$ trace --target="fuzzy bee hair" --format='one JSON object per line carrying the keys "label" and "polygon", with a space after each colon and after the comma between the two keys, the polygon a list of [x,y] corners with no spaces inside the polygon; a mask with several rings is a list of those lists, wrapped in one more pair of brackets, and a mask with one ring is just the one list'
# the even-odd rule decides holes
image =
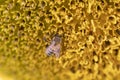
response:
{"label": "fuzzy bee hair", "polygon": [[57,58],[58,57],[60,56],[60,54],[61,44],[60,46],[61,42],[61,37],[57,35],[55,35],[51,41],[50,45],[46,48],[46,53],[49,57],[51,54],[55,54]]}

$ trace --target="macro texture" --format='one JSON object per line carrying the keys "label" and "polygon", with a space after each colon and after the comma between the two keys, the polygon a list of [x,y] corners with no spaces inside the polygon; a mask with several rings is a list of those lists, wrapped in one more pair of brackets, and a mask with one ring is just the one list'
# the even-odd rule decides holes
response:
{"label": "macro texture", "polygon": [[[14,80],[119,80],[120,78],[120,0],[0,0],[0,73],[9,77]],[[51,41],[55,34],[60,35],[62,40],[61,45],[60,57],[56,58],[54,54],[48,57],[45,52],[47,44],[49,46]]]}

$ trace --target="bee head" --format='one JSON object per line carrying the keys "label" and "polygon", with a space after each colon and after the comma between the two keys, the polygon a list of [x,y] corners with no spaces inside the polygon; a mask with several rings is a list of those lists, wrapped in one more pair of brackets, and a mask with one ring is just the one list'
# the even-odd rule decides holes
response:
{"label": "bee head", "polygon": [[54,44],[59,44],[61,41],[61,35],[60,37],[57,33],[53,38],[52,42],[53,41],[56,43]]}

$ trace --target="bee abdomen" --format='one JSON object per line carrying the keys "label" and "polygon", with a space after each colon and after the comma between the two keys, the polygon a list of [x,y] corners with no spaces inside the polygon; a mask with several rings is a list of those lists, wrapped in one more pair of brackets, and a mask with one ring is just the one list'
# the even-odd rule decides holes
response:
{"label": "bee abdomen", "polygon": [[49,57],[53,52],[53,48],[52,50],[51,46],[48,46],[47,50],[46,48],[46,53]]}

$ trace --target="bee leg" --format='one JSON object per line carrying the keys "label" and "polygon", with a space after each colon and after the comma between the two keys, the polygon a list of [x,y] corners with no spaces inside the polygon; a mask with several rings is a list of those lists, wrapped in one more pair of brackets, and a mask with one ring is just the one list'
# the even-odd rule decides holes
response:
{"label": "bee leg", "polygon": [[59,58],[60,54],[60,49],[59,49],[54,52],[56,57]]}
{"label": "bee leg", "polygon": [[56,58],[59,58],[60,54],[61,53],[55,53]]}

